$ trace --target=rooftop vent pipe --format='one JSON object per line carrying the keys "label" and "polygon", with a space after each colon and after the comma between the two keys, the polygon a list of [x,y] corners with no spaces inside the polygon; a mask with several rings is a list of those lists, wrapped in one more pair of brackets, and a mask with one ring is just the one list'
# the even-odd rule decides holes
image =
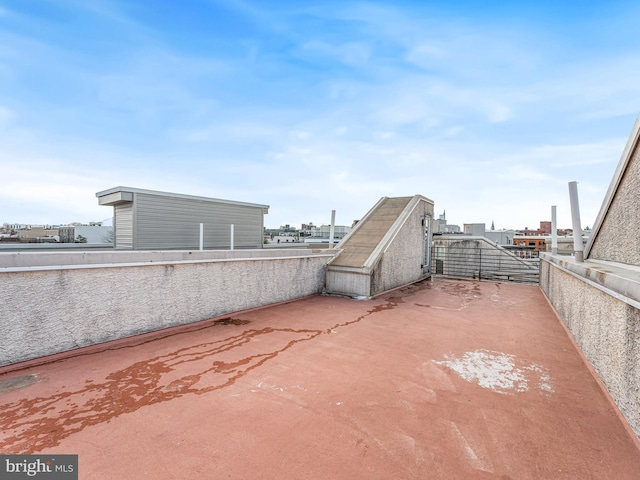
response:
{"label": "rooftop vent pipe", "polygon": [[584,262],[584,247],[582,237],[582,230],[580,216],[578,196],[577,186],[577,182],[575,181],[569,183],[569,189],[572,220],[574,244],[575,260],[579,262]]}
{"label": "rooftop vent pipe", "polygon": [[335,217],[336,211],[332,209],[331,214],[331,219],[329,239],[329,248],[333,248],[334,243],[335,229]]}
{"label": "rooftop vent pipe", "polygon": [[555,255],[558,253],[557,225],[556,212],[556,207],[555,205],[551,207],[552,226],[551,224],[551,230],[552,238],[552,254]]}

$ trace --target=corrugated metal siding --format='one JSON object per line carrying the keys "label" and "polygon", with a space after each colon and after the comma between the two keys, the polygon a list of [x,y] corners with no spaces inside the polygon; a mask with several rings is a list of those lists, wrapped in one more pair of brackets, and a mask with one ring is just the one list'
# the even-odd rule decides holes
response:
{"label": "corrugated metal siding", "polygon": [[177,198],[136,193],[134,201],[136,205],[136,249],[197,249],[199,245],[199,224],[204,223],[204,248],[230,248],[230,225],[234,223],[234,248],[261,248],[263,239],[263,217],[262,208]]}
{"label": "corrugated metal siding", "polygon": [[114,206],[115,226],[115,249],[133,249],[133,203],[126,203]]}

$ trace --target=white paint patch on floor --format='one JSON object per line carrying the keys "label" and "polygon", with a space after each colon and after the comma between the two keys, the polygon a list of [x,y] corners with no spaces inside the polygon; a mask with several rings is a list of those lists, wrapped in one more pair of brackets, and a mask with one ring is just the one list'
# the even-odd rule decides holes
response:
{"label": "white paint patch on floor", "polygon": [[445,356],[445,360],[432,362],[448,367],[465,380],[472,383],[476,383],[482,387],[503,394],[515,392],[525,392],[532,388],[536,388],[546,393],[553,393],[551,377],[546,369],[535,363],[525,364],[519,363],[514,355],[484,350],[478,350],[467,352],[460,358]]}

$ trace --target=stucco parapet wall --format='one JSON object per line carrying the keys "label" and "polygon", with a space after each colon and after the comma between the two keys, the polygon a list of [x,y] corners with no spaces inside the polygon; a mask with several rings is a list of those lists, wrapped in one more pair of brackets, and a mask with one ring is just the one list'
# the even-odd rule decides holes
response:
{"label": "stucco parapet wall", "polygon": [[577,262],[574,257],[559,256],[548,253],[540,253],[541,260],[549,263],[599,289],[636,308],[640,308],[640,267],[603,260],[589,260],[582,262]]}
{"label": "stucco parapet wall", "polygon": [[326,257],[328,261],[336,255],[337,250],[321,249],[310,250],[306,249],[266,250],[257,250],[219,251],[179,251],[89,252],[56,252],[18,253],[14,252],[0,253],[0,273],[35,271],[85,269],[131,267],[157,265],[194,264],[251,261],[263,261],[302,258]]}

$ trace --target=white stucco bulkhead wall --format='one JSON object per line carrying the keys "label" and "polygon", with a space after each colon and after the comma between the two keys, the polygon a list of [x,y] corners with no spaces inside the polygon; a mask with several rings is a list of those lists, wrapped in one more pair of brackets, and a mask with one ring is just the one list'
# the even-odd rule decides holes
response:
{"label": "white stucco bulkhead wall", "polygon": [[371,294],[374,295],[417,280],[424,278],[425,251],[427,240],[425,235],[426,229],[426,223],[433,215],[433,204],[425,200],[416,201],[415,207],[408,214],[402,225],[385,249],[379,263],[373,270]]}
{"label": "white stucco bulkhead wall", "polygon": [[326,292],[329,293],[354,297],[367,298],[372,295],[371,284],[372,286],[371,273],[369,269],[358,268],[342,266],[331,266],[326,273]]}
{"label": "white stucco bulkhead wall", "polygon": [[[426,237],[428,221],[433,217],[434,201],[420,195],[413,195],[408,202],[405,208],[401,211],[372,251],[362,266],[346,266],[332,260],[327,269],[326,292],[354,297],[370,297],[399,286],[420,280],[428,276],[428,271],[425,267],[425,249],[430,240]],[[383,197],[350,233],[352,236],[368,219],[375,220],[378,207],[383,206],[387,197]],[[350,240],[349,235],[337,246],[338,250],[343,243]],[[360,246],[355,244],[356,250]]]}

